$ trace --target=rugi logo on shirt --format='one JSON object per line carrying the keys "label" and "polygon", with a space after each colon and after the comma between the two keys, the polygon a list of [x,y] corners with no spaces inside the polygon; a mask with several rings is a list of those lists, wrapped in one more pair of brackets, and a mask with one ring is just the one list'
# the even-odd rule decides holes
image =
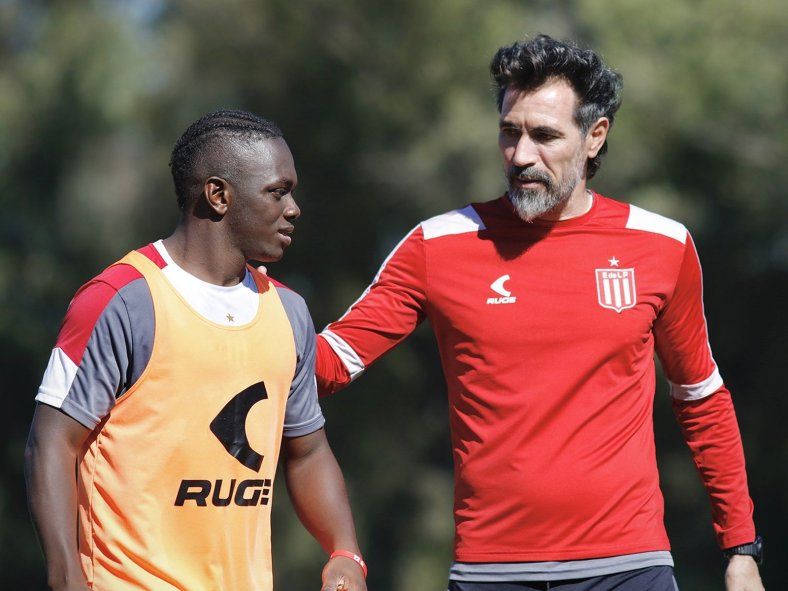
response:
{"label": "rugi logo on shirt", "polygon": [[[254,405],[268,399],[267,389],[262,381],[248,387],[229,400],[209,425],[210,430],[230,455],[251,471],[259,472],[265,457],[251,447],[246,431],[246,421]],[[182,479],[174,504],[178,507],[189,506],[189,501],[193,501],[195,506],[206,507],[210,504],[215,507],[269,505],[273,480],[268,478],[234,479],[213,478],[209,479]]]}
{"label": "rugi logo on shirt", "polygon": [[490,286],[491,289],[502,297],[489,297],[486,301],[487,304],[512,304],[516,303],[516,297],[511,295],[511,291],[507,290],[504,286],[505,283],[510,280],[510,276],[507,274],[496,279]]}

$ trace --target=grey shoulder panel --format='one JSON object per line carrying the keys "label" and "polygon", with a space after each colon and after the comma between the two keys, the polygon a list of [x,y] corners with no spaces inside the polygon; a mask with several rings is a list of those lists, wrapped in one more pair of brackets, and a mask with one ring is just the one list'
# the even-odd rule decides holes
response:
{"label": "grey shoulder panel", "polygon": [[109,301],[98,318],[92,331],[73,380],[68,388],[61,406],[62,410],[84,425],[93,428],[109,413],[118,398],[124,394],[139,378],[148,364],[153,346],[155,320],[152,299],[145,279],[136,279],[123,287]]}
{"label": "grey shoulder panel", "polygon": [[118,291],[125,304],[131,329],[131,354],[121,388],[116,396],[120,397],[135,384],[145,370],[151,357],[155,335],[155,313],[151,293],[147,283],[143,278],[129,284]]}
{"label": "grey shoulder panel", "polygon": [[296,346],[297,360],[296,371],[292,382],[286,410],[283,435],[287,437],[297,437],[309,434],[321,428],[325,422],[318,400],[315,372],[315,358],[316,350],[314,326],[306,304],[302,297],[288,288],[277,286],[277,291],[292,326]]}

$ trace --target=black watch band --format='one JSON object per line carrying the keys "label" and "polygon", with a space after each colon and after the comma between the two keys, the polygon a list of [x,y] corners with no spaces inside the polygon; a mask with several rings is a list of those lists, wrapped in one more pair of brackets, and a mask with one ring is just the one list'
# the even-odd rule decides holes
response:
{"label": "black watch band", "polygon": [[755,540],[749,544],[745,544],[726,549],[723,552],[725,557],[729,559],[735,555],[745,555],[752,556],[758,566],[763,563],[763,540],[761,536],[757,536]]}

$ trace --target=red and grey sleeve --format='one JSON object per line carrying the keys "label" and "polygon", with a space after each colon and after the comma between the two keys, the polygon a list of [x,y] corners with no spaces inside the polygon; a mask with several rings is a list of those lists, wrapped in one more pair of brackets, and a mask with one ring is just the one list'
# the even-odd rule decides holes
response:
{"label": "red and grey sleeve", "polygon": [[127,265],[115,265],[83,286],[74,297],[67,311],[36,397],[36,401],[59,409],[91,430],[110,412],[117,398],[129,389],[142,373],[150,357],[154,328],[153,306],[147,284],[135,269]]}
{"label": "red and grey sleeve", "polygon": [[373,362],[409,335],[424,320],[426,301],[426,271],[423,234],[421,226],[417,226],[401,241],[384,262],[373,281],[360,297],[339,320],[330,324],[318,335],[316,372],[320,396],[333,393],[349,383],[358,376]]}
{"label": "red and grey sleeve", "polygon": [[737,421],[730,393],[725,386],[711,353],[703,307],[702,276],[700,264],[692,239],[688,235],[683,259],[674,290],[654,326],[656,348],[670,385],[674,412],[704,485],[711,500],[714,529],[721,547],[726,548],[751,542],[755,537],[753,518],[753,504],[749,496],[743,449]]}

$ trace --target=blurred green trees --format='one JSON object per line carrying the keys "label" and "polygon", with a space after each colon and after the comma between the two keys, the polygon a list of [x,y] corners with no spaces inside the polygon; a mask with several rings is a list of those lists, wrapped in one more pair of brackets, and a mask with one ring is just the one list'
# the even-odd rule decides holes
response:
{"label": "blurred green trees", "polygon": [[[767,541],[766,583],[777,589],[787,574],[777,557],[788,548],[786,403],[781,368],[788,354],[785,304],[788,265],[788,99],[788,12],[779,0],[745,4],[734,0],[416,1],[236,0],[0,1],[0,173],[4,214],[0,220],[0,357],[3,398],[0,488],[0,576],[4,588],[44,589],[42,562],[24,507],[22,452],[38,384],[68,300],[80,284],[130,249],[166,234],[177,219],[167,166],[171,144],[194,118],[221,105],[252,110],[279,122],[293,150],[301,179],[298,195],[303,212],[293,250],[271,272],[307,297],[318,328],[341,313],[365,286],[389,249],[419,220],[470,201],[491,199],[503,189],[496,139],[496,114],[486,67],[497,46],[536,32],[574,38],[599,50],[625,77],[624,103],[612,134],[609,154],[593,186],[602,192],[683,220],[692,229],[704,263],[707,317],[717,360],[734,394],[745,440],[757,524]],[[443,589],[451,556],[452,480],[444,388],[432,336],[425,326],[344,393],[324,402],[330,438],[348,479],[373,590]],[[658,451],[679,583],[686,589],[720,589],[723,565],[712,535],[705,496],[661,390],[656,401]],[[274,506],[277,589],[316,589],[323,554],[298,525],[281,488]]]}

